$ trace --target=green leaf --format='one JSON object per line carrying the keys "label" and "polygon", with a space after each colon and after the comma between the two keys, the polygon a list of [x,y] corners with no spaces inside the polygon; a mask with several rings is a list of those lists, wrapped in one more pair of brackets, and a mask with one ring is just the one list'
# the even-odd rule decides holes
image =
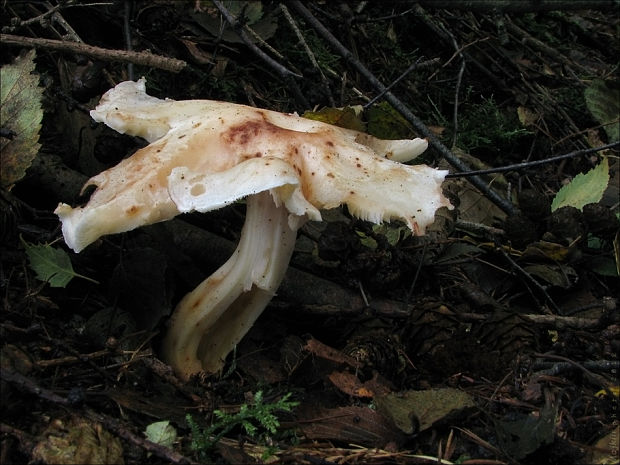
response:
{"label": "green leaf", "polygon": [[225,6],[232,15],[238,18],[242,17],[246,24],[250,25],[250,26],[260,20],[263,16],[263,10],[261,1],[239,1],[236,0],[232,1],[223,2]]}
{"label": "green leaf", "polygon": [[361,118],[361,107],[348,107],[343,107],[345,108],[324,107],[317,111],[306,111],[303,115],[304,118],[319,121],[348,129],[351,129],[359,131],[365,131],[365,126]]}
{"label": "green leaf", "polygon": [[397,226],[393,224],[387,223],[382,223],[371,226],[375,234],[380,234],[386,237],[387,240],[390,245],[395,246],[401,239],[409,236],[411,232],[408,227],[404,226]]}
{"label": "green leaf", "polygon": [[39,77],[33,74],[35,52],[34,49],[20,56],[11,64],[3,66],[0,70],[0,119],[4,130],[10,131],[12,137],[2,137],[0,143],[0,160],[2,169],[0,171],[0,186],[8,190],[25,175],[26,171],[39,151],[40,146],[38,142],[43,114],[41,107],[42,88],[38,86]]}
{"label": "green leaf", "polygon": [[169,421],[160,421],[158,422],[152,423],[147,426],[145,432],[147,439],[154,443],[159,444],[170,449],[177,438],[177,430],[171,425]]}
{"label": "green leaf", "polygon": [[580,173],[568,184],[559,190],[552,202],[551,209],[553,211],[565,206],[572,206],[580,210],[587,204],[592,203],[596,203],[600,201],[607,187],[609,180],[609,166],[607,158],[603,158],[601,163],[586,173]]}
{"label": "green leaf", "polygon": [[367,119],[367,130],[369,134],[381,139],[403,139],[410,138],[415,134],[412,127],[388,102],[382,102],[371,106],[366,110],[365,115]]}
{"label": "green leaf", "polygon": [[618,121],[620,112],[620,89],[616,87],[612,88],[603,80],[598,79],[593,81],[589,87],[585,89],[584,94],[587,107],[595,119],[602,124],[610,142],[618,141],[620,138],[620,126]]}
{"label": "green leaf", "polygon": [[360,241],[363,246],[368,248],[372,250],[376,250],[378,246],[378,245],[377,241],[373,238],[365,234],[364,232],[360,231],[356,231],[356,233],[360,239]]}
{"label": "green leaf", "polygon": [[22,239],[32,270],[36,272],[38,280],[48,282],[51,287],[58,287],[65,288],[72,278],[77,277],[96,283],[98,282],[85,276],[79,274],[74,271],[68,254],[63,249],[56,249],[47,244],[30,244]]}

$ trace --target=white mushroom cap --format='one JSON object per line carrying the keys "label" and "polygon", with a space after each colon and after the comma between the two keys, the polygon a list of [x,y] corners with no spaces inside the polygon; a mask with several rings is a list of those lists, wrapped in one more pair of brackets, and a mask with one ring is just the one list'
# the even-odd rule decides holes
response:
{"label": "white mushroom cap", "polygon": [[91,178],[85,186],[98,186],[86,206],[74,208],[61,203],[55,211],[61,219],[65,242],[75,251],[80,251],[102,235],[127,231],[140,226],[170,219],[181,212],[214,210],[251,194],[269,190],[277,203],[284,204],[292,215],[288,220],[292,224],[297,216],[320,220],[320,210],[346,204],[353,215],[374,222],[402,219],[416,234],[422,234],[440,206],[451,206],[441,192],[441,184],[447,172],[421,165],[409,166],[392,160],[406,161],[414,158],[426,149],[428,143],[423,139],[384,141],[365,134],[292,115],[229,103],[204,100],[175,101],[158,99],[145,94],[145,79],[120,83],[104,95],[99,106],[91,112],[92,117],[120,132],[142,137],[151,143],[114,167]]}

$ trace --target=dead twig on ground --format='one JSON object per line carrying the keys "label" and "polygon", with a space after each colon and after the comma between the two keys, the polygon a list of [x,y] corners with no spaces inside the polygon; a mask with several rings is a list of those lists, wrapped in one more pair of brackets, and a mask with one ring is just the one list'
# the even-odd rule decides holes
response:
{"label": "dead twig on ground", "polygon": [[313,67],[319,74],[322,86],[331,106],[336,106],[336,105],[329,87],[329,82],[320,67],[313,52],[308,45],[294,19],[290,14],[287,7],[281,2],[279,6],[284,16],[293,30],[310,61]]}
{"label": "dead twig on ground", "polygon": [[620,142],[615,142],[601,146],[592,148],[573,151],[565,154],[560,155],[539,160],[529,161],[495,168],[448,174],[445,178],[450,178],[465,177],[477,175],[483,175],[495,173],[514,171],[531,168],[537,166],[583,155],[587,155],[605,150],[612,149],[620,146]]}
{"label": "dead twig on ground", "polygon": [[35,38],[5,34],[0,34],[0,41],[5,44],[10,45],[30,47],[84,55],[103,61],[117,61],[155,68],[177,73],[183,70],[188,65],[185,61],[173,58],[166,57],[148,52],[140,52],[106,49],[81,43],[39,38]]}
{"label": "dead twig on ground", "polygon": [[523,2],[517,2],[509,0],[422,0],[417,2],[424,7],[436,9],[465,10],[475,12],[491,12],[518,13],[537,12],[559,10],[582,10],[586,9],[607,10],[617,9],[620,4],[617,0],[542,0]]}
{"label": "dead twig on ground", "polygon": [[582,371],[587,378],[595,384],[603,388],[612,399],[614,395],[611,389],[611,383],[607,379],[600,375],[596,374],[592,372],[583,365],[568,358],[563,356],[552,354],[534,353],[533,356],[543,358],[562,361],[567,363]]}
{"label": "dead twig on ground", "polygon": [[230,12],[220,0],[213,0],[213,3],[225,19],[235,31],[248,48],[256,55],[280,75],[288,84],[293,91],[297,100],[307,108],[309,104],[294,79],[297,78],[302,78],[302,76],[293,72],[273,59],[262,50],[256,46],[241,23]]}

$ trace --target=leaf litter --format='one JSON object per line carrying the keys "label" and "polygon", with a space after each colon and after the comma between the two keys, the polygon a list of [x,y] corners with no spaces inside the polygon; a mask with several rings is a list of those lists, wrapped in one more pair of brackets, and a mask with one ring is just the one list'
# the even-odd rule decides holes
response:
{"label": "leaf litter", "polygon": [[[23,444],[48,444],[50,418],[64,421],[67,409],[88,420],[82,430],[111,431],[120,438],[126,463],[192,463],[191,431],[184,418],[188,410],[203,428],[213,423],[216,409],[233,418],[261,389],[269,406],[289,392],[300,405],[291,412],[277,412],[281,429],[257,439],[238,427],[222,437],[211,459],[231,462],[312,463],[464,463],[607,463],[613,448],[613,414],[617,399],[617,317],[618,216],[616,151],[484,178],[488,184],[517,208],[509,215],[462,178],[446,184],[459,216],[441,211],[427,238],[410,237],[396,224],[373,228],[339,213],[336,225],[308,225],[298,243],[294,282],[284,283],[270,309],[240,344],[221,375],[180,384],[157,358],[158,340],[170,304],[195,282],[194,271],[217,268],[218,255],[228,246],[221,237],[233,238],[243,214],[242,204],[220,213],[141,233],[106,239],[81,256],[79,269],[87,269],[102,285],[79,279],[62,289],[75,274],[60,245],[45,245],[57,231],[46,214],[48,202],[81,200],[30,195],[48,187],[38,177],[22,177],[33,152],[26,150],[14,180],[5,184],[31,208],[16,219],[32,253],[2,245],[3,330],[3,380],[14,403],[3,403],[3,422],[11,427],[7,454],[25,461],[34,459]],[[614,139],[614,75],[617,21],[597,11],[499,15],[469,11],[461,14],[420,5],[393,4],[395,14],[387,17],[369,1],[350,10],[323,3],[315,12],[336,35],[345,24],[353,33],[340,38],[387,83],[398,78],[391,89],[446,143],[471,167],[495,167],[572,151]],[[344,109],[360,107],[378,95],[290,8],[301,34],[293,34],[269,3],[236,4],[235,14],[246,15],[240,26],[258,29],[253,44],[273,46],[287,66],[304,75],[295,91],[260,64],[228,26],[218,40],[222,20],[214,6],[201,1],[180,7],[164,2],[133,12],[129,24],[139,29],[134,46],[174,54],[179,36],[192,45],[200,74],[170,76],[139,67],[162,96],[177,98],[216,98],[293,112],[323,108],[323,118],[395,135],[413,129],[385,101],[371,106],[358,117],[356,111],[339,112],[326,104],[331,99]],[[44,144],[39,158],[58,152],[71,169],[81,170],[85,159],[99,166],[121,157],[132,142],[107,137],[84,121],[74,130],[31,142]],[[36,70],[55,77],[58,56],[39,53]],[[79,58],[68,82],[87,82],[89,65]],[[401,79],[403,69],[428,57],[442,66],[417,69]],[[127,70],[116,64],[104,64],[108,79],[123,80]],[[319,71],[299,51],[300,35],[314,52]],[[68,104],[55,91],[50,98],[70,116],[80,106]],[[96,23],[102,11],[97,5],[84,7]],[[161,427],[148,441],[143,432],[159,420]],[[465,65],[461,88],[455,88],[462,55]],[[66,450],[81,442],[74,434],[65,436]],[[119,10],[106,19],[121,26],[124,13]],[[568,178],[561,205],[550,205]],[[93,28],[87,40],[109,41]],[[328,97],[317,83],[321,73],[326,76]],[[43,23],[34,34],[53,36]],[[76,160],[75,143],[82,140],[80,160]],[[22,265],[33,254],[35,270]],[[444,163],[430,151],[427,162]],[[173,447],[156,447],[161,436]],[[71,22],[80,17],[60,8]],[[33,277],[50,284],[33,287]],[[164,425],[175,427],[176,439]],[[58,89],[70,96],[73,87]],[[112,445],[103,433],[99,442]],[[61,171],[51,175],[64,182]]]}

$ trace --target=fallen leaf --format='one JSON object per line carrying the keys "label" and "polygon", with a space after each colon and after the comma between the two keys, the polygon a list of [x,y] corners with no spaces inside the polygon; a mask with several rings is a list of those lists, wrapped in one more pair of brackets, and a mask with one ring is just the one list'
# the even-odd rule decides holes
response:
{"label": "fallen leaf", "polygon": [[391,418],[399,429],[408,434],[423,431],[442,421],[450,421],[475,407],[473,399],[466,393],[460,390],[451,388],[430,389],[432,390],[415,391],[411,390],[400,393],[394,393],[375,398],[378,411]]}
{"label": "fallen leaf", "polygon": [[377,374],[371,379],[362,383],[354,374],[345,372],[332,372],[328,377],[333,384],[344,393],[354,397],[363,398],[372,398],[378,395],[386,395],[391,392],[391,389],[384,383],[380,380],[378,374]]}
{"label": "fallen leaf", "polygon": [[572,206],[582,211],[584,205],[591,203],[596,203],[600,201],[609,183],[609,168],[608,159],[605,157],[598,165],[586,173],[581,173],[575,176],[571,182],[560,189],[552,201],[551,210],[554,211],[565,206]]}
{"label": "fallen leaf", "polygon": [[617,464],[619,459],[618,448],[618,439],[620,436],[620,426],[616,426],[616,428],[598,440],[589,450],[589,458],[588,463],[599,465],[608,465]]}
{"label": "fallen leaf", "polygon": [[31,74],[35,67],[34,60],[36,52],[32,49],[16,58],[13,64],[5,65],[0,68],[0,118],[3,130],[8,132],[8,137],[3,136],[0,141],[0,187],[10,190],[25,174],[39,150],[40,146],[38,142],[43,114],[41,107],[42,88],[38,86],[39,79],[37,75]]}
{"label": "fallen leaf", "polygon": [[365,131],[365,125],[360,116],[361,107],[348,107],[340,108],[326,107],[316,111],[306,111],[303,115],[304,118],[315,120],[330,124],[349,129],[360,131]]}
{"label": "fallen leaf", "polygon": [[520,106],[517,108],[517,112],[520,123],[524,126],[530,126],[534,124],[541,117],[538,113],[526,107]]}
{"label": "fallen leaf", "polygon": [[176,429],[167,421],[161,421],[149,424],[146,428],[145,432],[146,438],[150,441],[168,448],[171,448],[175,441],[176,441],[177,435]]}
{"label": "fallen leaf", "polygon": [[506,420],[496,422],[496,431],[499,442],[503,451],[509,455],[513,459],[520,460],[544,445],[552,443],[555,437],[555,424],[556,410],[552,405],[547,405],[537,414],[517,414],[516,419]]}
{"label": "fallen leaf", "polygon": [[34,461],[57,465],[124,464],[123,448],[120,440],[108,432],[99,424],[75,417],[67,420],[61,419],[56,419],[50,422],[50,425],[40,437],[39,441],[34,448],[32,454]]}
{"label": "fallen leaf", "polygon": [[348,365],[352,367],[359,368],[360,364],[353,358],[313,338],[310,338],[306,343],[303,349],[316,356],[336,363]]}
{"label": "fallen leaf", "polygon": [[577,272],[570,266],[558,264],[532,264],[523,267],[526,272],[545,281],[553,286],[569,289],[576,281],[578,277]]}
{"label": "fallen leaf", "polygon": [[306,406],[306,408],[298,408],[298,426],[305,436],[310,439],[321,439],[337,441],[347,444],[353,444],[371,447],[382,447],[391,442],[401,443],[403,436],[393,424],[384,416],[378,412],[367,407],[344,407],[329,409],[312,406]]}

